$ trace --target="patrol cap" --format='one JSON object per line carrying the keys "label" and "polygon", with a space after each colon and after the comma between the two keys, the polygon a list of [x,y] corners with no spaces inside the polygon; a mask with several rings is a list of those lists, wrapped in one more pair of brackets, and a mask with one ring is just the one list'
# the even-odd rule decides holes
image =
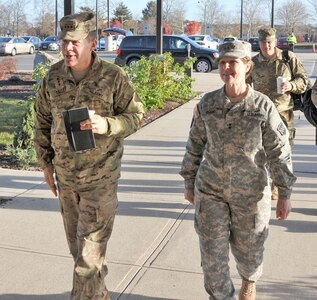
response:
{"label": "patrol cap", "polygon": [[219,56],[218,60],[224,57],[228,57],[241,58],[247,57],[251,58],[251,44],[245,41],[241,41],[237,40],[236,41],[225,43],[220,45],[219,48]]}
{"label": "patrol cap", "polygon": [[69,15],[64,16],[60,21],[60,25],[61,31],[59,34],[59,39],[72,40],[78,40],[85,39],[91,31],[96,31],[96,22],[93,13],[89,12],[80,13]]}
{"label": "patrol cap", "polygon": [[269,27],[265,27],[258,30],[259,37],[259,41],[271,41],[276,39],[276,29],[274,28]]}

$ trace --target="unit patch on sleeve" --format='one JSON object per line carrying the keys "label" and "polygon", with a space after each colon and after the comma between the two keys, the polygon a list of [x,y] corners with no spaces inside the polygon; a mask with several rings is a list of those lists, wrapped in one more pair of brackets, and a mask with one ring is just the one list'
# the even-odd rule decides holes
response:
{"label": "unit patch on sleeve", "polygon": [[282,135],[280,136],[284,136],[285,135],[287,131],[285,130],[287,130],[286,127],[282,121],[278,126],[277,128],[278,132]]}

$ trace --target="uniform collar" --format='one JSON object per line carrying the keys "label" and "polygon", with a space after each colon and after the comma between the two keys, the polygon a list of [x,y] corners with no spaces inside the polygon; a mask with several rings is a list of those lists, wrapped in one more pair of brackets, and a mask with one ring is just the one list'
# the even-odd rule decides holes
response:
{"label": "uniform collar", "polygon": [[273,59],[267,60],[269,59],[265,58],[261,52],[259,53],[258,58],[259,62],[266,62],[271,61],[282,60],[283,58],[282,54],[282,50],[276,47],[275,46],[276,55]]}
{"label": "uniform collar", "polygon": [[[99,68],[100,64],[100,59],[98,55],[94,51],[92,52],[93,62],[86,77],[84,78],[90,78],[92,74],[94,74],[97,69]],[[64,63],[63,66],[64,71],[67,75],[68,77],[73,78],[70,68]]]}

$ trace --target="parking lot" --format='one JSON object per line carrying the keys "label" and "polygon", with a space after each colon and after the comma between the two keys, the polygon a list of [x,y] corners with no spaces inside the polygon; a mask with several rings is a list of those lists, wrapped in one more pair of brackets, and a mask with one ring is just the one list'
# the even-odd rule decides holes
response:
{"label": "parking lot", "polygon": [[[309,48],[300,52],[295,51],[295,52],[299,58],[303,63],[306,70],[310,78],[314,80],[317,76],[317,68],[316,64],[317,58],[317,53],[312,52]],[[17,71],[21,71],[32,72],[33,68],[33,62],[36,54],[28,55],[30,54],[24,54],[22,55],[18,55],[13,58],[17,63]],[[113,63],[116,56],[116,52],[112,52],[98,51],[98,55],[103,58]],[[58,58],[59,53],[54,52],[52,51],[48,51],[49,54],[57,58]],[[4,59],[12,56],[0,56],[0,63]],[[253,56],[257,54],[257,52],[253,52]],[[217,70],[213,70],[211,73],[217,72]],[[208,75],[207,73],[203,75]]]}

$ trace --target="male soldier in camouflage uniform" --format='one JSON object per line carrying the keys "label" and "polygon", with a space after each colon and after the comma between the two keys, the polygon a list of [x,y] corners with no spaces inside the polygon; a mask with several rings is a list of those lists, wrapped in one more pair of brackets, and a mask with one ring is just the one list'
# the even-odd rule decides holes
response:
{"label": "male soldier in camouflage uniform", "polygon": [[[144,112],[138,97],[131,86],[125,73],[118,67],[99,58],[94,51],[97,43],[96,36],[94,15],[90,13],[81,13],[63,17],[60,22],[62,44],[63,60],[53,65],[41,83],[41,87],[37,94],[35,105],[35,144],[39,162],[44,172],[45,179],[53,193],[57,194],[53,176],[55,172],[61,208],[68,244],[75,263],[71,300],[92,300],[110,299],[104,280],[107,273],[107,265],[105,257],[107,244],[111,234],[117,205],[117,187],[123,150],[123,138],[136,131],[139,127]],[[95,110],[96,114],[80,124],[81,130],[93,130],[96,142],[96,148],[89,150],[74,152],[70,151],[66,135],[62,114],[66,109],[87,107],[91,110]]]}
{"label": "male soldier in camouflage uniform", "polygon": [[[295,134],[294,119],[293,109],[294,105],[290,92],[299,94],[304,92],[307,86],[308,82],[307,74],[301,62],[292,51],[288,51],[289,63],[286,62],[286,58],[283,55],[283,51],[277,48],[276,31],[274,28],[267,27],[259,30],[259,37],[260,53],[253,57],[254,67],[253,72],[247,82],[253,83],[254,89],[261,92],[269,97],[275,105],[282,119],[286,125],[289,131],[290,144],[293,146]],[[281,86],[282,95],[277,93],[277,77],[283,76],[286,80]],[[272,199],[277,200],[278,196],[278,190],[273,187]]]}
{"label": "male soldier in camouflage uniform", "polygon": [[256,296],[255,282],[261,277],[264,246],[267,237],[271,206],[270,198],[271,194],[267,169],[270,168],[273,180],[280,190],[280,197],[277,203],[276,213],[277,219],[286,219],[291,209],[290,198],[292,187],[296,179],[292,172],[291,151],[288,139],[289,134],[272,101],[265,95],[252,89],[246,82],[246,76],[252,71],[251,50],[250,43],[237,41],[220,45],[219,50],[219,73],[226,86],[218,90],[205,94],[199,103],[190,132],[180,174],[185,178],[185,198],[195,205],[195,228],[199,238],[205,287],[210,299],[217,300],[235,300],[235,291],[229,272],[229,244],[235,258],[238,271],[243,280],[239,295],[239,300],[254,300]]}

